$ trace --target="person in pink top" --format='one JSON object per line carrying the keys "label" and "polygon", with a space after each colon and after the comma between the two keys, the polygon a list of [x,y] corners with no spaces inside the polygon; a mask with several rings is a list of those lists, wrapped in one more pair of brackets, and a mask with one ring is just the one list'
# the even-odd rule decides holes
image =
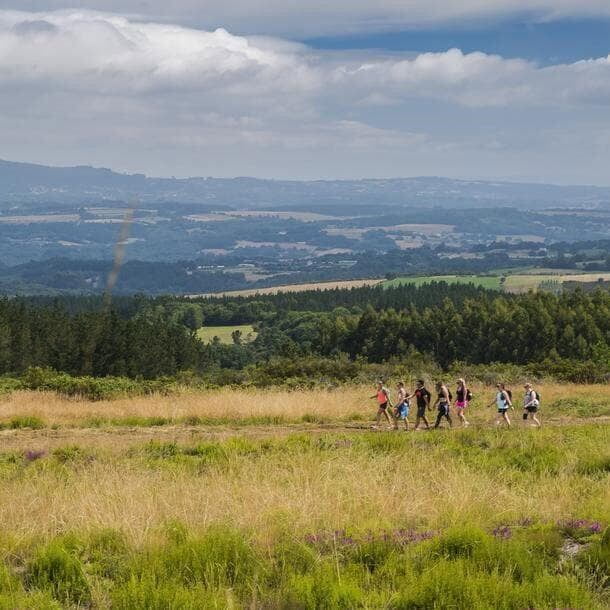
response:
{"label": "person in pink top", "polygon": [[398,426],[390,412],[392,405],[390,398],[389,392],[381,380],[377,384],[377,390],[375,394],[369,398],[377,400],[378,407],[376,419],[376,423],[372,426],[373,430],[378,428],[381,420],[381,416],[384,415],[391,427],[389,428],[398,429]]}
{"label": "person in pink top", "polygon": [[464,413],[472,396],[468,388],[464,379],[460,377],[457,381],[456,400],[454,404],[458,417],[461,422],[463,427],[469,426],[469,422],[466,419]]}

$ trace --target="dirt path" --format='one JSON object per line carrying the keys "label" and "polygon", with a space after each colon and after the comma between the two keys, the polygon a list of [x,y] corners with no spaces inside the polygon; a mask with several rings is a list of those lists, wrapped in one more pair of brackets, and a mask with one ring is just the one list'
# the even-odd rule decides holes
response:
{"label": "dirt path", "polygon": [[[25,429],[0,431],[0,452],[39,450],[51,450],[69,445],[80,445],[94,448],[99,447],[120,451],[126,448],[151,441],[174,442],[193,444],[204,441],[222,440],[233,437],[260,438],[280,438],[295,434],[358,433],[377,434],[386,430],[377,431],[371,430],[369,422],[337,422],[320,425],[303,423],[264,426],[250,425],[187,426],[186,425],[143,427],[66,428],[34,430]],[[604,425],[610,424],[610,417],[602,417],[582,419],[565,418],[545,419],[544,427],[593,424]],[[473,430],[479,428],[494,428],[493,423],[474,424],[468,429]],[[513,430],[522,430],[521,420],[516,420]],[[426,434],[425,429],[414,433],[412,429],[407,433]],[[402,429],[397,433],[406,434]]]}

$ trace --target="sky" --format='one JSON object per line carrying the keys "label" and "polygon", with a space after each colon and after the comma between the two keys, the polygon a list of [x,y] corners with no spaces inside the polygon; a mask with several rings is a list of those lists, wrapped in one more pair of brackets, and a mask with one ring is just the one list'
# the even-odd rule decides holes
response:
{"label": "sky", "polygon": [[158,176],[247,176],[300,179],[368,178],[432,175],[460,178],[610,185],[610,0],[591,0],[265,0],[0,0],[0,158],[54,165],[91,165]]}

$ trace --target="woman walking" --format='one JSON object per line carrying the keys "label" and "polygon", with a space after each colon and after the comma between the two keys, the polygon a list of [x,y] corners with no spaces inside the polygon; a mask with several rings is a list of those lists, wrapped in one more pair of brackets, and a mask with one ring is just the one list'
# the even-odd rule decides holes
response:
{"label": "woman walking", "polygon": [[465,418],[464,412],[468,404],[469,399],[471,398],[471,394],[467,387],[464,378],[457,379],[457,385],[455,407],[459,418],[463,427],[469,426],[469,422]]}
{"label": "woman walking", "polygon": [[385,416],[391,428],[398,429],[397,425],[389,411],[388,407],[392,408],[389,392],[381,380],[377,384],[377,393],[369,398],[373,399],[377,399],[378,407],[375,425],[372,426],[373,429],[377,429],[380,423],[382,414]]}
{"label": "woman walking", "polygon": [[452,427],[452,421],[450,415],[450,406],[452,397],[450,392],[447,387],[442,381],[436,382],[437,398],[434,404],[438,409],[437,416],[434,428],[439,428],[442,417],[445,417],[449,423],[449,426]]}
{"label": "woman walking", "polygon": [[495,399],[488,406],[496,405],[498,414],[495,422],[497,426],[504,421],[509,429],[511,424],[508,414],[508,409],[513,408],[512,403],[511,394],[506,388],[504,383],[498,383],[496,387],[497,389]]}
{"label": "woman walking", "polygon": [[396,422],[396,427],[398,427],[398,421],[403,420],[405,424],[405,430],[408,430],[408,418],[410,409],[410,405],[408,400],[404,382],[400,381],[397,386],[397,395],[394,415]]}
{"label": "woman walking", "polygon": [[539,394],[534,390],[531,383],[526,383],[524,386],[525,391],[523,420],[526,422],[530,414],[534,423],[533,425],[537,427],[541,427],[541,423],[536,415],[538,411],[540,404]]}

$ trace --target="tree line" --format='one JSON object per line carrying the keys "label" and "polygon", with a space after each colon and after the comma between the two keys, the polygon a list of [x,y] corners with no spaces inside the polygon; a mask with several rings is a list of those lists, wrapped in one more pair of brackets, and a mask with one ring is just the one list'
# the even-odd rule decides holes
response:
{"label": "tree line", "polygon": [[[95,298],[0,300],[0,374],[18,374],[33,366],[48,367],[74,375],[143,377],[149,379],[190,371],[202,375],[214,370],[237,370],[276,358],[347,358],[352,361],[374,363],[395,362],[419,352],[445,368],[457,361],[473,364],[500,363],[527,364],[562,359],[567,362],[586,361],[602,376],[610,371],[610,294],[601,290],[588,293],[505,295],[468,285],[403,286],[390,289],[372,287],[250,297],[197,299],[126,297],[116,301],[112,310],[104,310]],[[195,334],[200,324],[239,324],[254,323],[259,334],[252,343],[242,343],[236,335],[235,345],[203,344]]]}

